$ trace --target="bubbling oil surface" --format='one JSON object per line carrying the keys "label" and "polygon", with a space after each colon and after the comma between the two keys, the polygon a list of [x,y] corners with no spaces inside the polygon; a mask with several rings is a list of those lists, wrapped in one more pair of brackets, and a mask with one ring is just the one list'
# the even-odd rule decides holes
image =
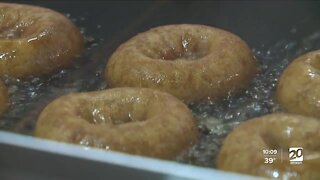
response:
{"label": "bubbling oil surface", "polygon": [[[320,49],[320,29],[316,30],[313,32],[302,37],[296,36],[297,30],[296,28],[292,28],[287,38],[280,40],[270,47],[266,47],[263,45],[252,49],[258,63],[260,71],[258,75],[256,76],[249,89],[242,94],[235,96],[229,96],[219,102],[213,102],[209,101],[204,103],[194,104],[190,106],[199,123],[198,124],[200,135],[198,143],[178,157],[177,156],[177,161],[203,166],[215,167],[219,150],[222,145],[224,139],[232,129],[238,126],[242,122],[252,118],[274,112],[281,111],[281,109],[275,98],[275,93],[278,80],[285,67],[293,60],[297,57],[305,53],[313,50]],[[246,137],[238,137],[242,138]]]}
{"label": "bubbling oil surface", "polygon": [[[257,60],[260,71],[247,91],[237,96],[229,96],[218,102],[210,101],[194,104],[189,106],[198,122],[199,134],[198,143],[188,150],[184,152],[175,159],[179,162],[186,163],[202,166],[214,167],[218,153],[224,139],[231,130],[247,119],[281,110],[274,97],[277,82],[283,69],[296,57],[306,52],[320,48],[320,29],[314,31],[301,37],[301,35],[297,35],[299,29],[293,28],[288,32],[288,37],[278,41],[273,45],[269,47],[263,45],[253,48],[252,50]],[[43,108],[54,99],[60,96],[74,92],[82,92],[105,89],[107,86],[104,81],[102,73],[105,67],[105,57],[97,54],[101,54],[99,47],[104,43],[104,39],[100,37],[85,36],[87,48],[81,57],[76,60],[72,67],[62,70],[49,78],[34,78],[28,81],[22,81],[18,79],[6,78],[5,82],[8,87],[10,98],[10,108],[8,112],[4,114],[0,121],[0,130],[5,130],[25,134],[32,134],[38,117]],[[71,18],[69,14],[65,15],[78,24],[87,19],[85,17]],[[103,30],[102,26],[97,24],[96,31]],[[81,32],[85,34],[86,28],[80,28]]]}

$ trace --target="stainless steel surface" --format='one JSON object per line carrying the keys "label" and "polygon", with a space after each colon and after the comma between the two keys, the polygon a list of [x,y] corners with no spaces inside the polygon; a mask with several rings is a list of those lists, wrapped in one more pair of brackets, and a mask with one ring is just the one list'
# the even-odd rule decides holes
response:
{"label": "stainless steel surface", "polygon": [[241,180],[250,179],[258,179],[253,177],[232,173],[228,173],[207,168],[201,168],[189,165],[143,157],[138,156],[134,156],[116,152],[99,150],[100,149],[85,148],[80,146],[62,143],[40,139],[29,136],[20,135],[6,132],[0,132],[0,180],[13,180],[17,179],[28,180],[74,179],[80,180],[93,179],[151,179],[158,180],[203,179],[224,179],[228,180],[233,179]]}

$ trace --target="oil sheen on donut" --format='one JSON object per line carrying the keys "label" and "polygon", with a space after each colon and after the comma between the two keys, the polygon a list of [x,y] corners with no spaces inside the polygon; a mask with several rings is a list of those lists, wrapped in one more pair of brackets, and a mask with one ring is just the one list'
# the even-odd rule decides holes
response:
{"label": "oil sheen on donut", "polygon": [[[223,143],[218,159],[218,168],[224,170],[278,179],[304,179],[308,180],[313,179],[320,179],[320,122],[319,120],[314,118],[300,115],[281,113],[272,114],[260,117],[249,120],[243,123],[229,134]],[[289,159],[289,147],[299,147],[303,148],[302,152],[303,156],[303,160],[302,164],[290,164]],[[277,153],[270,156],[264,155],[264,150],[277,150]],[[266,158],[274,158],[270,164],[266,162]]]}
{"label": "oil sheen on donut", "polygon": [[80,53],[83,48],[83,39],[78,29],[66,18],[61,14],[52,10],[36,6],[4,3],[0,3],[0,76],[6,75],[18,78],[26,78],[32,76],[48,75],[66,66]]}
{"label": "oil sheen on donut", "polygon": [[277,97],[278,101],[287,111],[315,117],[320,118],[320,49],[303,55],[297,58],[285,69],[280,78],[279,83],[277,89]]}
{"label": "oil sheen on donut", "polygon": [[243,40],[233,34],[223,30],[203,25],[181,24],[183,25],[169,25],[158,27],[137,35],[120,46],[113,54],[108,61],[105,73],[105,77],[110,87],[144,87],[153,88],[168,92],[187,103],[201,100],[209,98],[215,99],[224,97],[232,92],[238,92],[246,88],[256,73],[256,63],[251,51]]}
{"label": "oil sheen on donut", "polygon": [[132,154],[149,156],[166,159],[171,159],[175,157],[180,153],[196,142],[197,136],[197,128],[194,120],[192,114],[185,104],[170,94],[151,89],[137,88],[116,88],[102,91],[72,94],[58,98],[46,107],[40,115],[35,130],[35,135],[39,137],[100,148],[124,152]]}

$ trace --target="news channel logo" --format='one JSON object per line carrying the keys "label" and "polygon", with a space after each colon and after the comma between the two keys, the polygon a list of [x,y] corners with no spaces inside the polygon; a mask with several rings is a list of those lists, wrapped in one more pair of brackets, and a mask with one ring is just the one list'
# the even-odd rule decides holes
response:
{"label": "news channel logo", "polygon": [[290,164],[302,164],[303,160],[303,148],[301,147],[290,147],[289,150],[289,160]]}

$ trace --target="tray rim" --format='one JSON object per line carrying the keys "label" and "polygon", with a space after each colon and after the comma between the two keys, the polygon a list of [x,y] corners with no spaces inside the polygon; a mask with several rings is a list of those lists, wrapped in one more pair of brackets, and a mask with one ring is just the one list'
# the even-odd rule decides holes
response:
{"label": "tray rim", "polygon": [[11,132],[0,131],[0,144],[13,146],[17,148],[23,148],[55,154],[93,161],[97,161],[111,165],[117,165],[126,168],[132,168],[138,171],[144,171],[165,174],[170,179],[180,178],[187,179],[212,179],[214,176],[214,179],[235,179],[239,180],[246,179],[262,179],[262,178],[235,173],[231,172],[227,172],[215,169],[203,167],[199,167],[194,165],[184,164],[177,162],[133,155],[112,151],[108,151],[87,147],[44,139],[43,139],[28,135],[24,135]]}

